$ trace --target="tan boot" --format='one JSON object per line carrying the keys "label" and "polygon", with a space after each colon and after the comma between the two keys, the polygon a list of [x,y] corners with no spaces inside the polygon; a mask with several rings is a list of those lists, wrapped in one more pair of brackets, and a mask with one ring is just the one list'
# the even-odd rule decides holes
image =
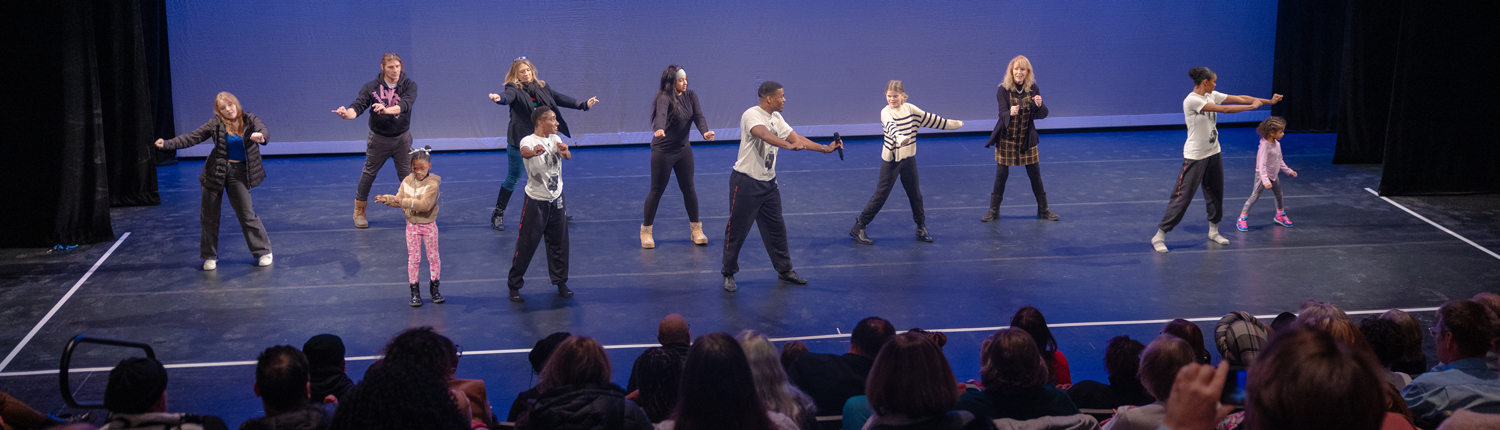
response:
{"label": "tan boot", "polygon": [[691,234],[691,239],[694,244],[699,245],[707,245],[708,238],[704,235],[701,222],[690,222]]}
{"label": "tan boot", "polygon": [[640,239],[642,248],[647,249],[653,249],[655,245],[652,233],[652,226],[648,226],[642,225],[640,229]]}
{"label": "tan boot", "polygon": [[367,221],[365,212],[367,204],[367,201],[356,201],[353,217],[354,223],[357,228],[368,228],[369,225]]}

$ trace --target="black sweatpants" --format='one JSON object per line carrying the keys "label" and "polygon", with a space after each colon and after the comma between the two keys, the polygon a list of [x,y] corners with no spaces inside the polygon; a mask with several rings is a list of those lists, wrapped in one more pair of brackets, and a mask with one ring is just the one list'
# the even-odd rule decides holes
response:
{"label": "black sweatpants", "polygon": [[1203,159],[1195,160],[1184,159],[1181,170],[1165,214],[1159,225],[1161,231],[1170,232],[1182,219],[1198,187],[1203,185],[1203,195],[1207,209],[1207,218],[1210,224],[1218,224],[1222,219],[1222,210],[1224,190],[1224,182],[1222,158],[1221,154],[1215,154]]}
{"label": "black sweatpants", "polygon": [[893,162],[882,161],[876,191],[856,221],[862,225],[868,225],[878,213],[887,199],[898,177],[908,197],[914,220],[917,226],[925,226],[925,216],[919,184],[918,171],[914,155],[899,161]]}
{"label": "black sweatpants", "polygon": [[649,226],[653,225],[660,199],[667,186],[671,175],[675,171],[679,187],[683,195],[684,203],[690,222],[699,222],[699,206],[693,181],[694,171],[694,160],[691,147],[685,145],[681,148],[676,150],[664,150],[656,146],[652,146],[651,165],[651,187],[645,202],[643,225]]}
{"label": "black sweatpants", "polygon": [[552,202],[534,200],[527,195],[523,200],[523,205],[514,257],[508,277],[508,287],[512,289],[521,289],[524,283],[523,277],[529,266],[540,242],[545,238],[546,253],[550,277],[553,284],[565,283],[568,279],[568,259],[569,251],[567,222],[563,196]]}
{"label": "black sweatpants", "polygon": [[[1032,163],[1024,166],[1034,194],[1040,204],[1045,197],[1045,191],[1040,174],[1039,163]],[[1002,164],[997,164],[996,176],[993,187],[992,193],[1003,198],[1005,187],[1008,180],[1010,166]]]}
{"label": "black sweatpants", "polygon": [[396,180],[398,184],[411,174],[411,155],[412,138],[409,131],[393,137],[384,136],[371,131],[368,136],[366,159],[357,188],[356,201],[366,201],[373,183],[378,173],[388,159],[393,159],[398,176]]}
{"label": "black sweatpants", "polygon": [[731,199],[730,218],[726,227],[722,274],[730,277],[739,271],[738,256],[753,223],[758,225],[761,236],[773,266],[781,274],[792,270],[785,225],[782,214],[781,198],[775,180],[767,181],[758,181],[738,171],[732,171],[730,179]]}

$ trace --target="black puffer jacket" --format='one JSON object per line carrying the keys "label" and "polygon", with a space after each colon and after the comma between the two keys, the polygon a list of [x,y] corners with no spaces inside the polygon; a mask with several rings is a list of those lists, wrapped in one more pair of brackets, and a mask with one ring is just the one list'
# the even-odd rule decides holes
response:
{"label": "black puffer jacket", "polygon": [[[193,146],[212,138],[215,146],[205,163],[204,169],[200,177],[200,183],[210,191],[223,190],[228,170],[226,126],[216,116],[192,132],[164,141],[163,149],[175,150]],[[246,128],[242,134],[246,156],[245,165],[248,178],[244,178],[247,185],[252,188],[259,185],[266,176],[258,147],[270,143],[269,135],[264,124],[253,114],[243,113],[243,118]],[[258,145],[249,138],[254,133],[260,133],[267,139]]]}
{"label": "black puffer jacket", "polygon": [[650,430],[654,427],[644,411],[633,402],[624,398],[625,392],[615,384],[588,384],[566,386],[549,389],[540,396],[530,411],[523,413],[516,424],[518,429],[575,430]]}

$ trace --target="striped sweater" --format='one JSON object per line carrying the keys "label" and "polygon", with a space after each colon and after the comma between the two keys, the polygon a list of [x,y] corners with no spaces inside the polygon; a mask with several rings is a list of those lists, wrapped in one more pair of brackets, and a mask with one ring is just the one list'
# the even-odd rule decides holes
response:
{"label": "striped sweater", "polygon": [[923,127],[950,130],[958,129],[962,125],[962,121],[950,120],[924,111],[910,103],[903,103],[899,108],[893,108],[888,105],[881,110],[881,122],[884,129],[884,144],[881,157],[885,161],[891,162],[898,161],[915,155],[915,141],[917,129]]}

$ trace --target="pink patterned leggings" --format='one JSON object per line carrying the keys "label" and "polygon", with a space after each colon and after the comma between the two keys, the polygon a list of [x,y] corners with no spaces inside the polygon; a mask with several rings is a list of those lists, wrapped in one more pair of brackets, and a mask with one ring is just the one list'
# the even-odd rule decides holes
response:
{"label": "pink patterned leggings", "polygon": [[409,283],[414,284],[418,282],[417,276],[420,262],[422,248],[425,243],[429,267],[430,280],[439,280],[441,265],[438,247],[438,229],[435,222],[422,224],[407,222],[406,227],[406,241],[408,253],[408,273]]}

